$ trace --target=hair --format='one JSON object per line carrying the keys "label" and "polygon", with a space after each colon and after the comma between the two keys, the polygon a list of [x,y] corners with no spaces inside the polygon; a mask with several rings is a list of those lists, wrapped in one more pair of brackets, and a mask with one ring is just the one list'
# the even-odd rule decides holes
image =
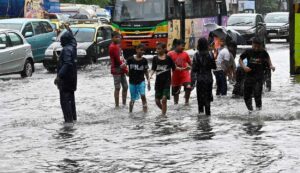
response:
{"label": "hair", "polygon": [[145,45],[141,43],[142,44],[138,44],[135,48],[136,49],[145,49],[146,46]]}
{"label": "hair", "polygon": [[197,48],[199,52],[208,51],[209,49],[209,44],[207,39],[203,37],[198,40],[198,44]]}
{"label": "hair", "polygon": [[163,48],[161,49],[166,49],[167,47],[165,43],[159,42],[155,45],[157,46]]}
{"label": "hair", "polygon": [[260,38],[256,37],[255,36],[252,40],[252,44],[262,45],[263,43],[263,42]]}
{"label": "hair", "polygon": [[116,31],[113,31],[112,33],[112,37],[119,36],[120,36],[120,33]]}

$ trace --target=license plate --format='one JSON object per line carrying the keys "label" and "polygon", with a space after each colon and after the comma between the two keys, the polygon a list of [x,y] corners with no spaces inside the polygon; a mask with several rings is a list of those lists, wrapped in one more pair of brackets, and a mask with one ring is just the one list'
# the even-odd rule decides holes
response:
{"label": "license plate", "polygon": [[134,40],[133,42],[132,40],[132,45],[135,46],[139,45],[140,43],[141,45],[141,41]]}

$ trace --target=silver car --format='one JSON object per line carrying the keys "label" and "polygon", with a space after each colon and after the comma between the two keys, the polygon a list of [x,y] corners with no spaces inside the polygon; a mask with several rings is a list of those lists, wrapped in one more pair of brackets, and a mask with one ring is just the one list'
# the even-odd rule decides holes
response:
{"label": "silver car", "polygon": [[21,74],[21,77],[31,77],[33,72],[34,72],[34,64],[32,52],[31,47],[24,38],[18,31],[12,30],[0,29],[0,75],[13,74]]}

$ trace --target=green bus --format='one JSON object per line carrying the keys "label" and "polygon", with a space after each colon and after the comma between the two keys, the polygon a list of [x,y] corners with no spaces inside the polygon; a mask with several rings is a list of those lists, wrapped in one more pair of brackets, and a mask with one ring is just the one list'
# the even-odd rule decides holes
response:
{"label": "green bus", "polygon": [[[181,1],[175,0],[116,0],[112,22],[112,24],[115,30],[121,33],[122,37],[121,48],[122,46],[125,58],[133,54],[135,46],[141,43],[146,45],[148,53],[155,53],[156,42],[163,42],[167,44],[169,49],[171,46],[174,38],[180,39],[184,34],[186,45],[186,49],[192,49],[197,47],[196,43],[199,38],[204,36],[208,36],[209,32],[204,26],[209,23],[216,23],[220,25],[226,25],[227,21],[227,9],[225,0],[185,0],[184,6]],[[182,33],[181,27],[185,28]],[[184,17],[182,19],[182,12]]]}

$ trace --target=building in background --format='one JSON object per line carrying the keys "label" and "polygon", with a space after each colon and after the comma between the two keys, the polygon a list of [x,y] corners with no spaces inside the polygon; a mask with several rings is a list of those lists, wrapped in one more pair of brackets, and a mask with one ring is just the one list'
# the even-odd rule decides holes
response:
{"label": "building in background", "polygon": [[9,18],[24,17],[37,18],[43,18],[43,14],[46,12],[53,13],[58,13],[60,10],[60,5],[59,0],[0,0],[0,18]]}

